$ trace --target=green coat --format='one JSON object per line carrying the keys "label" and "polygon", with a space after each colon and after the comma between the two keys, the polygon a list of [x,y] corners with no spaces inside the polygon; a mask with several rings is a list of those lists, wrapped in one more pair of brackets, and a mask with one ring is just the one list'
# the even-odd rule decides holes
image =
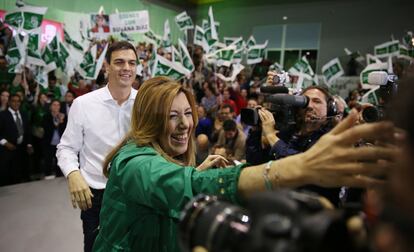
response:
{"label": "green coat", "polygon": [[112,161],[109,178],[104,195],[102,208],[100,214],[100,227],[99,234],[94,244],[93,251],[180,251],[178,246],[177,227],[180,212],[188,201],[196,195],[200,193],[220,195],[232,202],[237,203],[237,185],[242,165],[231,168],[221,169],[215,169],[199,172],[193,167],[184,167],[167,161],[152,148],[148,147],[137,147],[134,143],[130,143],[121,148]]}

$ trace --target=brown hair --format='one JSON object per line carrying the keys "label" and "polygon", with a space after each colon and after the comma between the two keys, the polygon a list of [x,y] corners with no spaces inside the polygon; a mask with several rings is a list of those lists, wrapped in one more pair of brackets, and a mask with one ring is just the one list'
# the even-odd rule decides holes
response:
{"label": "brown hair", "polygon": [[[109,165],[113,158],[122,146],[129,141],[134,141],[137,146],[149,146],[153,148],[162,156],[167,160],[182,165],[195,165],[195,138],[194,134],[198,119],[196,111],[195,102],[192,93],[177,82],[167,77],[155,77],[144,82],[139,90],[134,103],[131,120],[131,129],[121,143],[112,150],[105,159],[103,169],[104,175],[108,177],[109,171]],[[180,160],[174,158],[170,156],[161,148],[159,139],[168,129],[169,114],[174,98],[180,93],[184,93],[190,104],[193,114],[193,120],[194,126],[190,135],[189,145],[186,152],[182,155]]]}
{"label": "brown hair", "polygon": [[105,58],[108,64],[110,64],[112,53],[116,51],[125,50],[132,50],[134,53],[136,57],[136,59],[138,59],[138,55],[137,54],[136,49],[132,44],[127,41],[116,41],[112,43],[111,43],[108,48],[106,53]]}

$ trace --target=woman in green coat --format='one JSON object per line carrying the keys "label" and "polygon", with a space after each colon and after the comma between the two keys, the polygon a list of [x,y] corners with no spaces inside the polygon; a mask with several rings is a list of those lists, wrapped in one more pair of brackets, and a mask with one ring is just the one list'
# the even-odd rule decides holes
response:
{"label": "woman in green coat", "polygon": [[252,193],[279,187],[295,187],[311,184],[328,187],[340,186],[344,185],[362,187],[383,183],[371,176],[384,174],[396,154],[395,147],[370,147],[352,148],[353,144],[363,137],[390,141],[394,140],[394,127],[388,123],[369,124],[352,127],[357,119],[355,111],[309,150],[303,153],[265,164],[248,167],[240,165],[224,169],[206,169],[224,160],[216,157],[211,157],[195,169],[195,152],[194,131],[198,121],[193,95],[178,83],[166,77],[156,77],[145,82],[139,90],[134,104],[130,131],[124,140],[108,156],[104,165],[104,172],[109,178],[105,191],[100,218],[100,230],[94,245],[94,251],[180,251],[177,236],[177,225],[180,212],[190,199],[200,193],[219,195],[234,203],[238,202]]}

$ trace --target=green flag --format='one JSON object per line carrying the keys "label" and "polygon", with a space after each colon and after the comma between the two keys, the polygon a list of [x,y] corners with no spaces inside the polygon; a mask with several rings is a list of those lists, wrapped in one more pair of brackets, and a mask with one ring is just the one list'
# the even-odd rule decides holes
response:
{"label": "green flag", "polygon": [[5,22],[15,29],[19,34],[23,31],[30,33],[31,31],[40,27],[43,19],[43,15],[47,12],[47,7],[40,7],[25,5],[25,6],[17,8],[14,10],[6,13],[5,18]]}
{"label": "green flag", "polygon": [[296,62],[288,71],[290,74],[298,76],[300,74],[304,74],[304,76],[302,77],[312,80],[314,75],[314,72],[307,59],[306,56],[304,56]]}
{"label": "green flag", "polygon": [[34,74],[35,81],[45,88],[49,87],[48,86],[48,73],[44,68],[43,66],[35,66],[35,68],[33,72]]}
{"label": "green flag", "polygon": [[380,58],[382,58],[392,56],[398,56],[400,52],[399,51],[399,47],[400,43],[398,40],[394,40],[392,41],[386,42],[382,44],[378,45],[374,47],[375,55],[376,56]]}
{"label": "green flag", "polygon": [[369,65],[375,63],[382,63],[380,59],[379,59],[375,56],[371,54],[366,54],[366,65]]}
{"label": "green flag", "polygon": [[256,41],[254,37],[252,36],[250,36],[248,40],[245,44],[245,47],[247,51],[250,47],[251,47],[256,45]]}
{"label": "green flag", "polygon": [[195,70],[194,64],[190,55],[185,44],[184,43],[181,39],[178,39],[179,46],[179,50],[181,55],[181,62],[184,68],[191,72]]}
{"label": "green flag", "polygon": [[247,55],[247,64],[252,65],[250,64],[255,64],[259,63],[263,60],[264,54],[264,52],[267,46],[268,40],[267,42],[267,39],[265,43],[261,45],[257,45],[251,46],[248,48]]}
{"label": "green flag", "polygon": [[153,44],[157,47],[159,47],[160,46],[162,42],[162,38],[158,35],[156,34],[150,29],[148,32],[144,33],[144,39],[145,39],[149,42]]}
{"label": "green flag", "polygon": [[96,79],[103,64],[106,53],[108,47],[107,43],[104,49],[97,60],[96,61],[97,51],[97,45],[94,45],[90,50],[85,53],[82,62],[76,68],[80,75],[86,79],[90,79],[92,80]]}
{"label": "green flag", "polygon": [[68,44],[72,46],[76,49],[82,52],[83,52],[83,47],[77,42],[70,37],[66,30],[64,30],[64,41]]}
{"label": "green flag", "polygon": [[194,26],[191,17],[187,15],[186,11],[183,12],[179,14],[175,17],[175,21],[180,30],[183,31],[190,29],[194,29]]}
{"label": "green flag", "polygon": [[40,66],[44,66],[44,62],[41,55],[40,45],[41,39],[41,30],[42,29],[38,28],[28,35],[29,36],[28,40],[27,49],[27,63],[30,64]]}
{"label": "green flag", "polygon": [[6,57],[8,64],[8,72],[11,73],[20,73],[23,71],[25,62],[25,51],[24,44],[20,37],[21,36],[17,34],[16,36],[12,37],[6,56]]}
{"label": "green flag", "polygon": [[232,70],[230,76],[226,77],[223,74],[219,73],[215,74],[217,77],[226,82],[234,82],[238,74],[245,68],[242,64],[238,63],[234,64],[232,64]]}
{"label": "green flag", "polygon": [[50,45],[46,45],[42,53],[42,58],[44,62],[45,66],[44,67],[44,71],[49,72],[56,69],[57,68],[54,57],[52,49],[51,50]]}
{"label": "green flag", "polygon": [[179,51],[175,48],[176,47],[172,45],[171,47],[172,55],[172,61],[177,63],[181,64],[181,55]]}
{"label": "green flag", "polygon": [[168,51],[168,48],[171,47],[172,43],[171,41],[171,37],[169,21],[168,18],[164,23],[164,33],[163,37],[162,46],[163,47]]}
{"label": "green flag", "polygon": [[191,74],[191,72],[186,69],[180,64],[179,64],[169,61],[163,57],[157,54],[156,59],[154,64],[152,73],[154,77],[157,76],[167,76],[173,79],[178,80],[182,78]]}
{"label": "green flag", "polygon": [[330,85],[332,82],[334,80],[343,75],[344,73],[343,69],[339,61],[339,58],[335,58],[330,61],[322,67],[322,73],[324,77],[326,84]]}

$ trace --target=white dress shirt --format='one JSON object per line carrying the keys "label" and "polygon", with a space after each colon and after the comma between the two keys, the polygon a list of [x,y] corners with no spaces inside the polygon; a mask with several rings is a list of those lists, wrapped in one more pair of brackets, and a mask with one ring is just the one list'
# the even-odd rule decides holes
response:
{"label": "white dress shirt", "polygon": [[106,184],[107,180],[103,174],[103,162],[106,156],[123,138],[130,128],[131,113],[137,91],[132,88],[129,98],[122,105],[118,105],[117,101],[113,99],[109,91],[108,86],[86,94],[75,99],[71,107],[68,117],[68,123],[57,147],[57,154],[58,164],[65,176],[74,171],[79,169],[84,178],[90,187],[96,189],[104,189]]}

